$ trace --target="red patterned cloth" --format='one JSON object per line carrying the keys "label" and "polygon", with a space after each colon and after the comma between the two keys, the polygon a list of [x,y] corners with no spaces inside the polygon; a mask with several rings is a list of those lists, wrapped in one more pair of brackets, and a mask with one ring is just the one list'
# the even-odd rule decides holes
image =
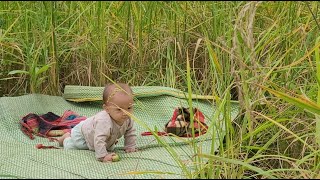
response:
{"label": "red patterned cloth", "polygon": [[[190,115],[189,108],[181,107],[177,107],[179,108],[175,108],[173,115],[171,119],[165,126],[165,132],[174,134],[181,137],[192,137],[192,127],[190,121]],[[196,137],[200,135],[205,134],[208,128],[208,127],[205,122],[205,118],[203,114],[199,109],[195,108],[193,108],[193,122],[195,135]]]}
{"label": "red patterned cloth", "polygon": [[[158,136],[167,136],[171,134],[173,134],[180,137],[192,137],[192,124],[191,124],[189,108],[182,107],[179,107],[175,108],[172,116],[170,120],[165,125],[165,131],[163,132],[157,132]],[[195,108],[193,108],[193,121],[194,133],[195,137],[197,137],[206,133],[208,128],[208,127],[205,122],[205,118],[203,114],[199,109]],[[143,136],[152,135],[152,133],[150,132],[142,132],[141,135]]]}
{"label": "red patterned cloth", "polygon": [[81,116],[74,112],[70,110],[66,110],[61,117],[51,112],[42,115],[38,115],[33,113],[30,113],[22,118],[20,121],[21,129],[26,135],[30,137],[30,139],[34,139],[34,138],[33,134],[38,136],[50,138],[51,137],[60,136],[66,133],[66,132],[70,132],[73,127],[82,121],[86,119],[86,117],[85,116]]}

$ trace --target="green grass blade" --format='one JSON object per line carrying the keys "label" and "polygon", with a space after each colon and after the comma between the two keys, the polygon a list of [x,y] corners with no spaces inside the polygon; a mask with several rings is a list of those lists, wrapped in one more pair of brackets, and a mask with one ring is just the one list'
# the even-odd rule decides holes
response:
{"label": "green grass blade", "polygon": [[240,160],[232,159],[221,157],[215,155],[203,154],[198,154],[199,157],[202,157],[214,159],[220,161],[222,161],[228,163],[241,165],[245,167],[258,173],[259,174],[263,175],[269,178],[276,179],[276,177],[266,171],[265,171],[260,168],[253,166],[248,163],[244,162]]}
{"label": "green grass blade", "polygon": [[316,103],[310,100],[305,98],[298,95],[295,96],[299,96],[299,98],[295,97],[292,96],[287,94],[280,91],[277,91],[261,85],[257,85],[264,89],[269,91],[269,92],[282,99],[299,107],[309,111],[316,114],[320,115],[320,106]]}

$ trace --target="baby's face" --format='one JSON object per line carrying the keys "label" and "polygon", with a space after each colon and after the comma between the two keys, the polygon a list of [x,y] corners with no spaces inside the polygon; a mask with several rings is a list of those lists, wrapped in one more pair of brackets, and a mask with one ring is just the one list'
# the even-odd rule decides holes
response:
{"label": "baby's face", "polygon": [[124,121],[126,121],[129,117],[126,113],[131,114],[133,111],[133,104],[134,102],[132,96],[122,92],[118,92],[111,97],[109,101],[105,103],[104,108],[109,114],[114,121],[119,125],[122,125]]}

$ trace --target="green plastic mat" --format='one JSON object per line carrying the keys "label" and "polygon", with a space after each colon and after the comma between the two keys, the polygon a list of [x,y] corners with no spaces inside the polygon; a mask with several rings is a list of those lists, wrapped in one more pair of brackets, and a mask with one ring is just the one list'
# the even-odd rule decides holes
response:
{"label": "green plastic mat", "polygon": [[[67,85],[66,87],[65,85],[64,93],[63,97],[66,99],[70,101],[78,102],[91,101],[97,101],[102,100],[102,94],[104,87],[97,87],[83,86]],[[173,97],[185,99],[188,95],[187,93],[174,88],[158,86],[133,86],[132,88],[133,94],[134,94],[136,98],[147,97],[158,96],[162,95],[173,96]],[[209,100],[216,99],[216,97],[207,95],[204,95],[192,94],[192,99],[198,99]]]}
{"label": "green plastic mat", "polygon": [[[46,145],[58,146],[57,142],[49,142],[48,139],[36,136],[35,140],[30,140],[20,129],[19,124],[19,120],[28,113],[44,114],[50,111],[58,115],[62,115],[64,111],[71,110],[81,115],[89,117],[102,110],[102,105],[99,99],[93,100],[92,97],[100,98],[104,87],[72,86],[66,86],[64,97],[33,94],[15,97],[0,97],[0,177],[11,178],[60,178],[64,179],[69,178],[127,178],[131,179],[136,178],[185,178],[182,169],[179,165],[165,148],[161,146],[153,136],[140,136],[141,133],[147,131],[140,123],[144,123],[152,129],[156,128],[161,132],[165,124],[171,118],[174,108],[178,106],[188,106],[187,100],[171,92],[180,92],[180,91],[165,87],[132,87],[135,95],[135,100],[134,115],[140,122],[136,122],[135,126],[137,130],[137,145],[140,151],[132,153],[124,153],[123,148],[123,139],[122,137],[116,147],[116,153],[118,153],[121,159],[119,162],[109,163],[101,163],[96,160],[93,151],[83,150],[41,149],[36,149],[35,145],[39,143]],[[214,133],[214,137],[211,132],[196,138],[197,146],[202,149],[202,153],[209,153],[213,142],[215,149],[219,149],[218,135],[223,136],[224,132],[223,125],[216,122],[215,118],[215,107],[212,100],[208,100],[195,98],[193,101],[193,107],[199,108],[205,116],[208,125],[218,124],[222,127]],[[187,144],[187,138],[181,140],[174,137],[160,137],[172,147],[181,159],[188,162],[193,154],[193,148]],[[232,105],[232,120],[238,115],[238,105],[235,101]],[[73,102],[72,99],[86,99],[87,102]],[[162,172],[160,173],[146,173],[140,174],[136,172]],[[189,168],[192,172],[192,163]]]}

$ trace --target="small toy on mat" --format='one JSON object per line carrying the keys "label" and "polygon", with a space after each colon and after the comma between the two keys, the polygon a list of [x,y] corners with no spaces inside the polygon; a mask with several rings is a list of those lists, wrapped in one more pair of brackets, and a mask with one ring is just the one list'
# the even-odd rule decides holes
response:
{"label": "small toy on mat", "polygon": [[112,162],[115,162],[120,161],[120,156],[118,154],[114,154],[112,157]]}

